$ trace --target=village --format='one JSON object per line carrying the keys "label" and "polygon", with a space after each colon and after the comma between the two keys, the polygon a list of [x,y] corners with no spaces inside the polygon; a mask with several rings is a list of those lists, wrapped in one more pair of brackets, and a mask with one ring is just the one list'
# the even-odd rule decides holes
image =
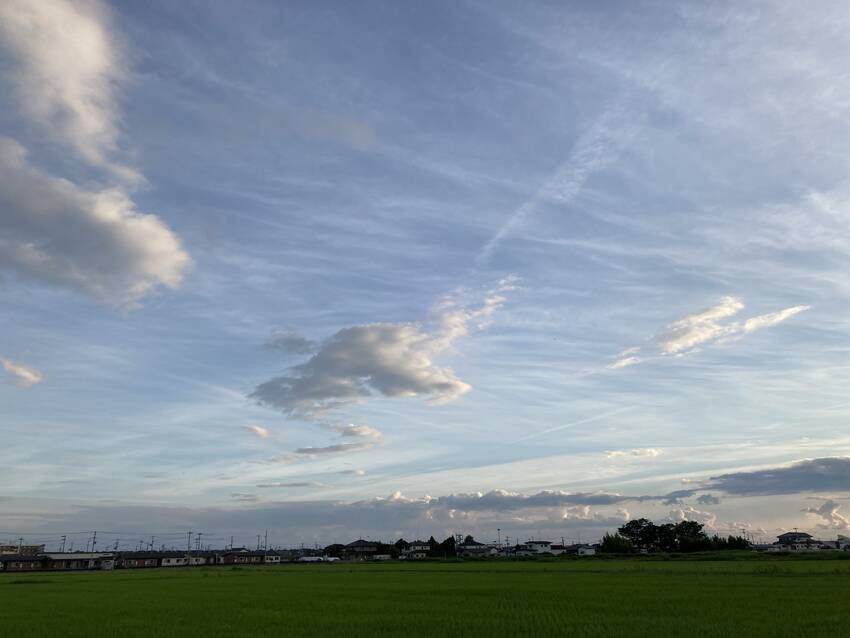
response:
{"label": "village", "polygon": [[[408,542],[402,539],[393,543],[359,539],[347,544],[334,544],[321,548],[302,547],[290,549],[264,547],[260,542],[256,549],[233,547],[218,550],[197,548],[124,551],[46,551],[46,545],[0,544],[0,572],[63,571],[223,566],[277,565],[287,563],[327,563],[361,561],[412,561],[462,559],[520,559],[552,557],[591,557],[600,551],[600,544],[567,544],[534,539],[518,544],[477,542],[470,536],[457,535],[440,543],[433,539]],[[850,551],[850,537],[839,535],[836,540],[819,540],[804,532],[793,531],[780,534],[775,542],[750,545],[752,551],[775,553],[783,552],[790,553],[836,551]]]}

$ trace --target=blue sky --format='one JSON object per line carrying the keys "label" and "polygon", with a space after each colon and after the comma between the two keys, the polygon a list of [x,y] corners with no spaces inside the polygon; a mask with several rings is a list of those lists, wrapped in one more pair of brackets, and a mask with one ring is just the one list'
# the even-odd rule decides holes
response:
{"label": "blue sky", "polygon": [[[763,538],[792,525],[826,536],[850,530],[841,506],[850,489],[848,380],[850,81],[846,73],[850,16],[842,3],[820,3],[816,12],[794,3],[429,3],[111,3],[13,0],[0,7],[0,418],[6,462],[0,470],[0,535],[45,535],[98,525],[137,532],[207,528],[211,534],[253,536],[268,526],[280,544],[339,537],[462,533],[593,537],[631,517],[695,518],[722,532],[744,528]],[[743,489],[737,476],[756,483],[765,471],[804,477],[786,488]]]}

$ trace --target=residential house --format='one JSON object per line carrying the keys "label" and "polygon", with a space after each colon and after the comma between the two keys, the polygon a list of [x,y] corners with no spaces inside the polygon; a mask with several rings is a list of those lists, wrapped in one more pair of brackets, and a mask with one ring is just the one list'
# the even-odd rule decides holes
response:
{"label": "residential house", "polygon": [[11,572],[38,571],[45,569],[46,561],[43,556],[23,555],[14,555],[8,554],[0,556],[0,571]]}
{"label": "residential house", "polygon": [[115,566],[115,555],[110,552],[60,552],[42,554],[41,556],[46,562],[45,569],[56,570],[112,570]]}
{"label": "residential house", "polygon": [[346,558],[356,560],[364,560],[369,559],[376,555],[378,547],[378,543],[373,542],[362,539],[359,539],[346,545],[343,551],[343,554]]}
{"label": "residential house", "polygon": [[497,548],[493,545],[477,542],[470,538],[460,544],[455,544],[455,549],[457,557],[465,557],[469,558],[476,557],[496,556],[498,552]]}
{"label": "residential house", "polygon": [[184,567],[188,565],[187,552],[183,551],[168,551],[164,552],[160,552],[160,567]]}
{"label": "residential house", "polygon": [[402,550],[401,554],[401,558],[405,560],[419,560],[429,558],[430,547],[429,543],[425,541],[417,540],[408,544],[407,548]]}
{"label": "residential house", "polygon": [[138,551],[136,552],[123,552],[118,555],[116,559],[116,568],[122,569],[147,568],[154,568],[160,565],[161,552],[145,551]]}

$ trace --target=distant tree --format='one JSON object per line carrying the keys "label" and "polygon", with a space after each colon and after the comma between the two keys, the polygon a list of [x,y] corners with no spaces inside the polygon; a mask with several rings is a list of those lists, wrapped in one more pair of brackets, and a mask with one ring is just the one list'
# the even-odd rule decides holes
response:
{"label": "distant tree", "polygon": [[599,550],[602,553],[614,553],[618,554],[631,553],[635,551],[634,545],[626,538],[618,534],[612,534],[606,533],[602,539]]}
{"label": "distant tree", "polygon": [[454,536],[448,536],[439,546],[440,556],[444,558],[452,558],[456,557],[456,545]]}
{"label": "distant tree", "polygon": [[409,548],[409,544],[405,539],[401,538],[395,542],[394,546],[400,551],[405,550]]}
{"label": "distant tree", "polygon": [[433,535],[428,539],[429,551],[429,556],[434,557],[440,557],[439,548],[439,544],[436,540]]}
{"label": "distant tree", "polygon": [[678,547],[678,542],[677,527],[671,523],[659,525],[651,524],[654,530],[653,534],[647,536],[655,538],[651,544],[653,549],[666,552],[675,552]]}
{"label": "distant tree", "polygon": [[618,534],[626,539],[635,547],[639,549],[654,549],[657,542],[657,528],[652,522],[645,518],[632,519],[618,529]]}
{"label": "distant tree", "polygon": [[745,548],[750,545],[744,539],[721,539],[717,536],[710,538],[705,534],[703,524],[695,521],[681,521],[677,523],[665,523],[658,525],[644,518],[632,520],[620,527],[617,534],[629,542],[635,547],[644,551],[686,552],[705,551],[714,549]]}
{"label": "distant tree", "polygon": [[750,549],[751,545],[749,541],[743,537],[739,536],[720,537],[714,534],[709,540],[710,549],[715,550],[743,550]]}
{"label": "distant tree", "polygon": [[464,539],[464,544],[470,544],[475,542],[475,541],[472,535],[466,535]]}
{"label": "distant tree", "polygon": [[325,547],[323,551],[324,555],[327,556],[339,558],[344,550],[344,545],[340,544],[332,544]]}
{"label": "distant tree", "polygon": [[698,551],[704,551],[712,549],[711,541],[703,531],[704,525],[695,521],[687,521],[681,521],[674,526],[676,542],[674,549],[669,551],[691,552]]}

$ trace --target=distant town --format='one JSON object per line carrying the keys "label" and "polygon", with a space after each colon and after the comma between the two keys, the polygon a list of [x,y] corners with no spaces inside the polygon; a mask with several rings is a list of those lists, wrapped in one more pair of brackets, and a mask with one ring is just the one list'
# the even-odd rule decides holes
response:
{"label": "distant town", "polygon": [[117,541],[112,549],[97,550],[97,533],[93,532],[85,550],[69,551],[48,551],[45,544],[25,544],[23,538],[0,544],[0,572],[98,570],[210,566],[277,565],[285,563],[321,563],[373,561],[417,561],[459,559],[527,559],[551,557],[590,557],[599,554],[646,554],[662,552],[683,552],[737,550],[778,553],[850,551],[850,537],[839,535],[836,540],[820,540],[805,532],[793,531],[780,534],[774,543],[751,543],[742,537],[706,536],[702,524],[686,521],[676,524],[656,525],[644,519],[636,519],[621,527],[616,534],[606,534],[600,542],[567,544],[545,540],[530,539],[520,543],[501,542],[483,543],[468,535],[451,536],[440,542],[435,539],[407,541],[402,539],[389,543],[359,538],[346,544],[333,544],[323,547],[302,547],[287,549],[271,547],[259,535],[256,548],[228,546],[222,549],[201,548],[201,536],[186,532],[186,549],[153,548],[154,539],[146,546],[129,551],[119,550]]}

